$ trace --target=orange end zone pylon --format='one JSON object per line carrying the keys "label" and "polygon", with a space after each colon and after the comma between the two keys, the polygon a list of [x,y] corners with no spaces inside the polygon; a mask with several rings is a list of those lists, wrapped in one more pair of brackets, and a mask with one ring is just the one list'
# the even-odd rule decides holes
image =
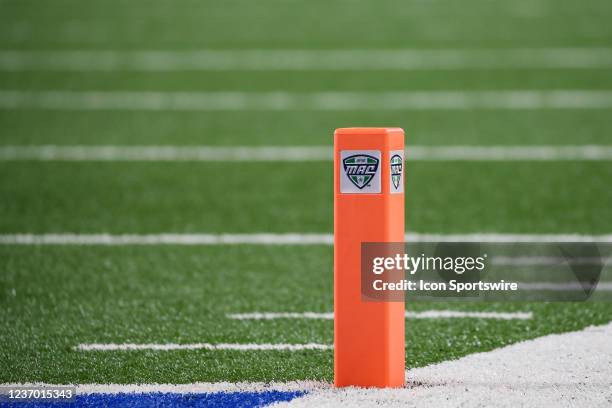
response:
{"label": "orange end zone pylon", "polygon": [[334,141],[334,368],[336,386],[391,387],[403,387],[405,380],[405,308],[403,302],[362,301],[361,292],[361,242],[404,242],[404,131],[399,128],[345,128],[335,130]]}

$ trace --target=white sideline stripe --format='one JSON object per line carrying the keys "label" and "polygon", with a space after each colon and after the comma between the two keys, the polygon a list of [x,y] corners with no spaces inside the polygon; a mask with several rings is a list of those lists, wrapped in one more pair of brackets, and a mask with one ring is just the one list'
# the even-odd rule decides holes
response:
{"label": "white sideline stripe", "polygon": [[278,92],[152,92],[108,91],[34,91],[2,90],[0,94],[0,109],[85,110],[206,111],[274,111],[297,110],[327,111],[362,110],[435,110],[503,109],[535,110],[540,109],[599,109],[612,108],[612,90],[541,90],[475,91],[415,91],[393,92],[326,92],[304,93]]}
{"label": "white sideline stripe", "polygon": [[[55,233],[53,234],[0,234],[0,245],[159,245],[235,245],[239,244],[256,245],[333,245],[333,234],[269,233],[221,234],[175,234],[171,233],[163,234],[89,234]],[[511,234],[489,233],[453,234],[435,234],[407,233],[404,238],[408,242],[470,242],[493,243],[548,243],[581,242],[612,243],[612,234],[602,235],[560,234]]]}
{"label": "white sideline stripe", "polygon": [[154,50],[122,51],[111,50],[97,51],[80,50],[66,51],[0,51],[0,70],[9,71],[40,70],[77,71],[215,71],[238,70],[242,71],[315,70],[345,71],[364,70],[454,70],[485,69],[595,69],[612,67],[612,48],[521,48],[515,49],[449,49],[437,50],[433,49],[341,50],[301,50],[295,49],[273,50],[205,50],[172,51]]}
{"label": "white sideline stripe", "polygon": [[518,343],[488,352],[474,354],[455,360],[406,371],[407,387],[396,389],[369,389],[352,387],[344,388],[323,387],[319,390],[313,390],[304,396],[274,407],[439,407],[443,408],[463,406],[468,407],[566,406],[579,407],[609,406],[612,396],[611,384],[612,372],[612,350],[610,346],[612,335],[612,323],[603,326],[589,327],[581,331],[550,335]]}
{"label": "white sideline stripe", "polygon": [[[412,311],[406,311],[405,318],[421,319],[458,318],[478,318],[491,319],[510,320],[514,319],[525,320],[532,319],[533,315],[531,312],[476,312],[445,310],[431,310],[418,312]],[[334,316],[333,312],[318,313],[316,312],[303,312],[299,313],[291,312],[280,312],[276,313],[272,312],[255,312],[253,313],[235,313],[226,315],[229,319],[248,320],[262,320],[285,319],[316,319],[333,320]]]}
{"label": "white sideline stripe", "polygon": [[268,350],[287,351],[314,350],[326,350],[333,349],[333,345],[329,345],[313,343],[299,344],[238,344],[224,343],[216,344],[204,343],[182,344],[169,343],[165,344],[136,344],[132,343],[116,344],[112,343],[104,344],[92,343],[94,344],[79,344],[73,348],[78,351],[126,351],[145,350],[162,351],[185,350],[224,350],[247,351],[264,351]]}
{"label": "white sideline stripe", "polygon": [[[207,383],[203,382],[183,384],[75,384],[77,395],[86,394],[107,394],[130,393],[174,393],[178,394],[195,393],[238,392],[286,391],[306,391],[316,389],[322,389],[331,387],[331,384],[318,381],[292,381],[290,382],[240,382],[236,383],[226,382]],[[65,384],[58,384],[38,383],[8,383],[0,384],[0,387],[52,387],[65,386]]]}
{"label": "white sideline stripe", "polygon": [[[253,147],[247,146],[220,147],[212,146],[80,146],[35,145],[31,146],[0,146],[0,161],[32,160],[45,161],[184,161],[223,162],[227,161],[272,162],[333,161],[333,149],[325,146],[296,146],[292,147],[272,146]],[[545,146],[407,146],[405,156],[407,161],[558,161],[571,160],[608,161],[612,160],[612,146],[601,145],[563,146],[543,145]]]}

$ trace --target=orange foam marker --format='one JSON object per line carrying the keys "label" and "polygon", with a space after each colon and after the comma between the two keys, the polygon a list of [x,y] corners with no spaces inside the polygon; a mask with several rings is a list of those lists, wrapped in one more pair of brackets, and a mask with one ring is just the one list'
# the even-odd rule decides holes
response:
{"label": "orange foam marker", "polygon": [[403,387],[405,380],[405,308],[403,302],[363,301],[361,293],[361,242],[404,242],[404,131],[399,128],[344,128],[335,130],[334,141],[334,368],[336,386],[391,387]]}

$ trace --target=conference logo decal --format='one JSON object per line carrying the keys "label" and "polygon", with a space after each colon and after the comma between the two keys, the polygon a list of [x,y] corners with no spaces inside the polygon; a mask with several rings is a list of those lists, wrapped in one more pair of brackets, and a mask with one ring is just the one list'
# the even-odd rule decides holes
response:
{"label": "conference logo decal", "polygon": [[373,156],[364,154],[357,154],[344,158],[342,163],[346,174],[349,180],[360,190],[369,185],[376,174],[379,166],[379,159]]}
{"label": "conference logo decal", "polygon": [[391,176],[393,184],[396,189],[399,188],[399,185],[401,181],[402,169],[403,162],[402,158],[398,155],[394,155],[391,159]]}
{"label": "conference logo decal", "polygon": [[390,152],[390,175],[389,190],[391,194],[399,194],[403,193],[404,189],[404,181],[402,178],[404,170],[404,150],[394,150]]}

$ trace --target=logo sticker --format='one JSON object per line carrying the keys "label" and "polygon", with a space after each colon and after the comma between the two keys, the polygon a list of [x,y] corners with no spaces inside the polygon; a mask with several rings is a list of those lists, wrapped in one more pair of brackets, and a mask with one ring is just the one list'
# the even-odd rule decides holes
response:
{"label": "logo sticker", "polygon": [[340,183],[341,193],[381,193],[380,182],[380,151],[341,151],[341,161],[342,167]]}
{"label": "logo sticker", "polygon": [[352,183],[360,189],[363,189],[372,179],[378,170],[379,160],[373,156],[367,155],[354,155],[348,157],[343,160],[343,165],[346,173]]}
{"label": "logo sticker", "polygon": [[404,152],[400,150],[401,151],[390,151],[390,193],[403,193],[403,181],[402,179],[404,163]]}

